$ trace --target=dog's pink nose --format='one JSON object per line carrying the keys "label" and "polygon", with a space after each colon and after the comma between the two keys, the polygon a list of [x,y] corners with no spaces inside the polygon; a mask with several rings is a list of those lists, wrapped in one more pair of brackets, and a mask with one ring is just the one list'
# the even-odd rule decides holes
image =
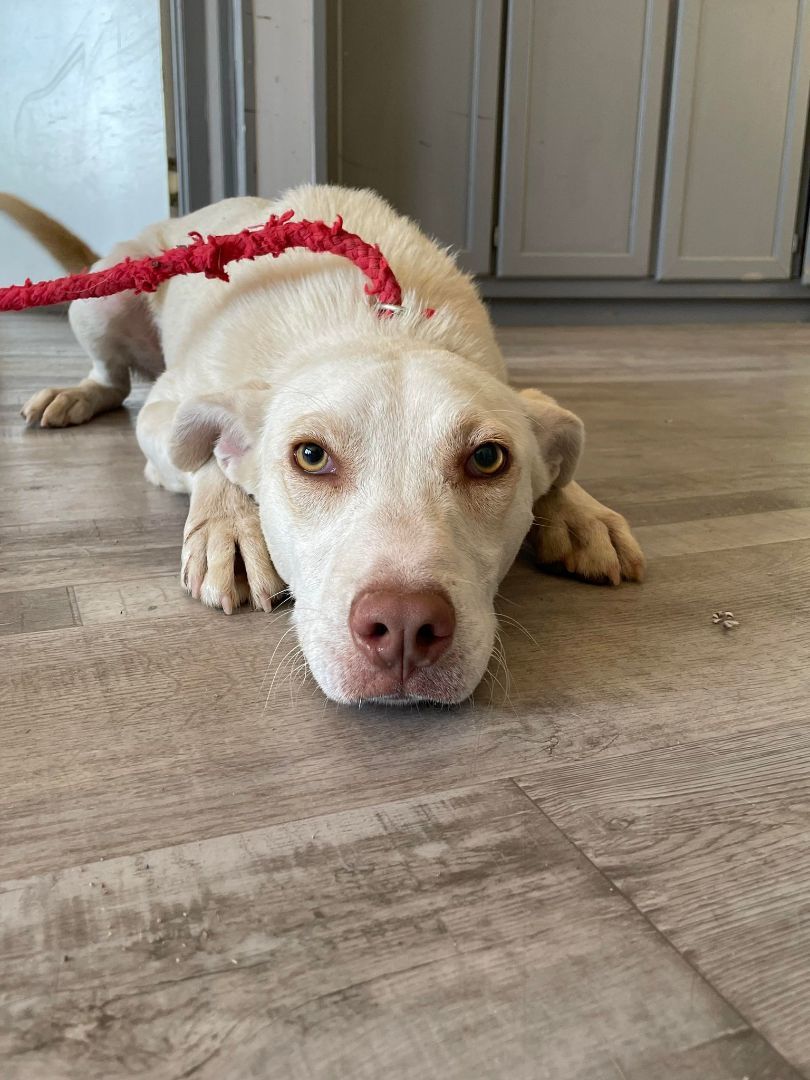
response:
{"label": "dog's pink nose", "polygon": [[403,682],[417,669],[432,666],[451,644],[455,628],[455,612],[450,602],[438,593],[425,591],[411,592],[388,590],[374,590],[363,593],[354,600],[349,618],[349,625],[354,639],[358,647],[376,667],[397,673]]}

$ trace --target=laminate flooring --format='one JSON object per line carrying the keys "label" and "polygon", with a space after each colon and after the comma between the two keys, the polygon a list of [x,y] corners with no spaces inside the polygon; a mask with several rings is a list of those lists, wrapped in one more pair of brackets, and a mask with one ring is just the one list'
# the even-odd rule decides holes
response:
{"label": "laminate flooring", "polygon": [[[177,571],[186,500],[146,484],[133,430],[142,387],[124,409],[64,431],[25,430],[17,411],[33,390],[81,378],[86,366],[62,316],[0,316],[0,1077],[15,1080],[199,1077],[570,1080],[783,1080],[810,1075],[810,326],[778,325],[508,329],[501,336],[516,385],[540,385],[585,419],[589,439],[580,479],[593,494],[628,515],[649,559],[648,582],[611,590],[540,572],[520,559],[504,582],[499,603],[509,673],[495,669],[468,704],[452,709],[339,708],[293,670],[288,612],[216,614],[181,594]],[[714,610],[733,610],[740,626],[727,631],[711,621]]]}

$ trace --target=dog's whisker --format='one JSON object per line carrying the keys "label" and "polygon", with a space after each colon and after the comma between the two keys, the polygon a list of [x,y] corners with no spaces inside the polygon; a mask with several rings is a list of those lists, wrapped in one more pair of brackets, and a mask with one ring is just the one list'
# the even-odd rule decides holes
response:
{"label": "dog's whisker", "polygon": [[279,639],[268,662],[266,671],[260,689],[263,690],[266,679],[274,660],[280,646],[286,637],[295,630],[295,626],[290,626]]}
{"label": "dog's whisker", "polygon": [[289,686],[290,707],[294,702],[294,691],[301,688],[297,676],[301,662],[302,650],[300,645],[290,651],[289,669],[287,677],[287,681]]}
{"label": "dog's whisker", "polygon": [[499,667],[503,672],[505,687],[505,691],[508,697],[511,687],[511,677],[503,648],[499,648],[495,653],[495,657]]}
{"label": "dog's whisker", "polygon": [[[486,673],[492,684],[499,686],[504,696],[504,703],[514,710],[510,695],[511,683],[511,676],[506,659],[506,655],[500,635],[496,632],[491,659],[495,660],[498,668],[502,669],[505,683],[501,681],[493,670],[488,666]],[[494,693],[494,685],[491,685],[490,702],[490,707],[492,706]]]}
{"label": "dog's whisker", "polygon": [[300,656],[297,660],[291,674],[291,678],[299,680],[303,686],[310,672],[308,663],[302,650]]}
{"label": "dog's whisker", "polygon": [[509,624],[514,626],[525,634],[536,647],[539,643],[526,627],[518,620],[508,615],[501,613],[497,613],[497,618],[506,622]]}
{"label": "dog's whisker", "polygon": [[286,662],[290,656],[294,655],[301,646],[296,643],[284,656],[278,665],[274,673],[270,688],[268,694],[268,699],[272,694],[279,676],[283,672]]}
{"label": "dog's whisker", "polygon": [[506,596],[500,592],[495,593],[495,599],[511,604],[514,606],[519,606],[518,602]]}
{"label": "dog's whisker", "polygon": [[491,708],[493,703],[494,687],[495,684],[500,685],[503,690],[503,686],[498,679],[492,667],[493,661],[497,668],[501,666],[502,662],[496,643],[493,648],[487,668],[485,673],[490,680],[490,697],[489,704]]}

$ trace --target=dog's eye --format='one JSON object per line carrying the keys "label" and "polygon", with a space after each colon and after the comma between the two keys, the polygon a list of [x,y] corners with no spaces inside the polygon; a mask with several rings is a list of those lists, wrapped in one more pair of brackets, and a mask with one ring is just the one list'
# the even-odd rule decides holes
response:
{"label": "dog's eye", "polygon": [[508,464],[508,457],[505,448],[494,442],[486,442],[477,447],[467,460],[466,470],[470,475],[481,477],[493,477],[503,472]]}
{"label": "dog's eye", "polygon": [[336,471],[334,463],[325,449],[316,443],[306,442],[297,445],[294,449],[293,454],[295,462],[301,470],[311,475],[332,473]]}

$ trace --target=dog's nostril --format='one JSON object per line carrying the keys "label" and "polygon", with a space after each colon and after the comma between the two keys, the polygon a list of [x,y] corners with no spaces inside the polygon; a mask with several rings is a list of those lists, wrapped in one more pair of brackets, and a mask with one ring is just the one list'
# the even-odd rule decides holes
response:
{"label": "dog's nostril", "polygon": [[453,606],[443,594],[426,591],[410,591],[395,589],[362,592],[353,602],[349,616],[349,627],[355,643],[371,664],[387,673],[389,680],[398,679],[403,683],[419,668],[429,668],[442,657],[452,643],[456,621]]}

